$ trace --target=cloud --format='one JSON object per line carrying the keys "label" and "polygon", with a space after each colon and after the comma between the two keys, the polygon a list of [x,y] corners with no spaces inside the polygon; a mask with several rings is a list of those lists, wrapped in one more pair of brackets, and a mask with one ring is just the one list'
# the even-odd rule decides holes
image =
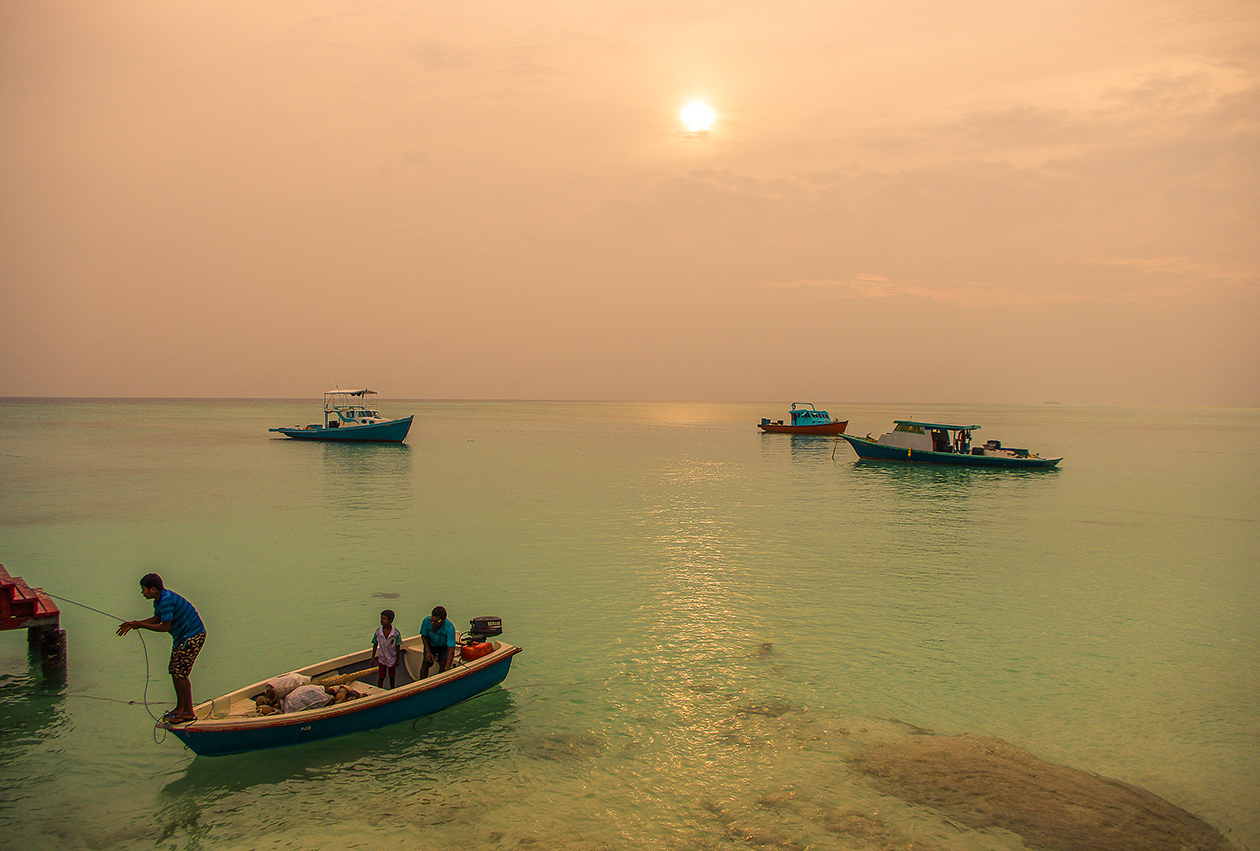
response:
{"label": "cloud", "polygon": [[[777,340],[794,328],[867,340],[872,348],[894,327],[905,346],[966,327],[998,359],[1021,356],[1028,371],[1054,375],[1074,350],[1073,373],[1090,382],[1109,352],[1076,329],[1091,316],[1090,334],[1121,350],[1152,352],[1151,338],[1186,324],[1187,376],[1211,373],[1236,388],[1260,293],[1260,101],[1254,4],[1071,0],[1056,4],[819,4],[811,28],[767,5],[738,1],[704,13],[650,2],[631,11],[562,1],[542,15],[517,3],[421,7],[396,0],[260,6],[244,18],[206,0],[157,8],[145,0],[123,0],[70,16],[29,4],[12,18],[0,89],[0,144],[13,166],[0,206],[7,283],[0,296],[13,330],[3,391],[59,390],[45,352],[56,348],[65,362],[101,363],[102,376],[168,371],[163,386],[177,389],[187,377],[236,393],[229,362],[249,340],[238,374],[266,361],[323,363],[330,321],[367,326],[398,348],[374,352],[399,372],[446,373],[446,395],[557,393],[602,396],[712,393],[718,381],[742,396],[750,340]],[[676,111],[685,98],[703,94],[723,118],[706,137],[679,134]],[[195,347],[148,361],[139,342],[126,364],[109,366],[119,326],[134,339]],[[684,364],[703,362],[691,385],[672,385]],[[74,378],[77,392],[95,392],[96,379]]]}
{"label": "cloud", "polygon": [[893,281],[884,276],[870,275],[856,275],[846,280],[798,280],[768,283],[762,286],[773,289],[798,289],[815,290],[826,297],[840,299],[879,299],[910,298],[939,304],[973,308],[1016,307],[1076,304],[1088,301],[1122,301],[1114,296],[1100,297],[1061,291],[1030,291],[1005,284],[975,281],[950,281],[933,284]]}

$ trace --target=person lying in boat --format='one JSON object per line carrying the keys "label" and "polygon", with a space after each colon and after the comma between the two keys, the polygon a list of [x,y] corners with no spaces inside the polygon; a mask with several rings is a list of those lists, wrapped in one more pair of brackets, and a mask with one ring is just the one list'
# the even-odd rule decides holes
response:
{"label": "person lying in boat", "polygon": [[428,676],[431,665],[436,661],[439,673],[447,671],[452,665],[456,642],[456,635],[454,627],[448,620],[445,608],[439,605],[432,610],[431,615],[424,620],[420,632],[424,647],[424,657],[420,673],[420,680]]}
{"label": "person lying in boat", "polygon": [[264,705],[274,707],[278,710],[282,705],[283,699],[298,687],[310,684],[311,677],[301,674],[292,672],[268,681],[262,694],[256,701],[260,708]]}
{"label": "person lying in boat", "polygon": [[270,682],[264,692],[255,698],[255,702],[257,713],[264,716],[285,712],[292,712],[338,704],[361,697],[361,693],[344,685],[324,686],[312,682],[307,678],[307,682],[293,687],[280,696],[274,686]]}

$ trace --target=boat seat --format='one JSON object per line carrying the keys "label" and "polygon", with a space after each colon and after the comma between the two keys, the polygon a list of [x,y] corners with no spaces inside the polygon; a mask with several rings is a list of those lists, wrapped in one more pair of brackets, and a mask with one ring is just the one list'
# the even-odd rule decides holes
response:
{"label": "boat seat", "polygon": [[365,696],[385,693],[390,690],[386,688],[381,688],[372,683],[369,683],[362,680],[357,680],[347,684],[347,687],[359,692]]}

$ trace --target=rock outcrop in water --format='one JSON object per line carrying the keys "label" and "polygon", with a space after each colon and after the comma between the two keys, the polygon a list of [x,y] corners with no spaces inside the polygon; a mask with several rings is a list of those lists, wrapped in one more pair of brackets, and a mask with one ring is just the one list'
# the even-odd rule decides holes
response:
{"label": "rock outcrop in water", "polygon": [[1017,834],[1029,848],[1064,851],[1229,851],[1235,848],[1220,832],[1198,818],[1146,790],[1116,780],[1049,763],[998,738],[971,736],[910,735],[877,743],[850,759],[850,765],[883,793],[930,808],[946,818],[975,829],[998,827]]}

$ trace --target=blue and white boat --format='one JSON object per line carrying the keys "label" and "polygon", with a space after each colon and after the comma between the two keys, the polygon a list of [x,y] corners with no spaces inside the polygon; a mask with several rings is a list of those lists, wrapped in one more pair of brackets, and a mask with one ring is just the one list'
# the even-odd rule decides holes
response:
{"label": "blue and white boat", "polygon": [[371,398],[379,394],[369,389],[346,390],[337,389],[324,393],[324,424],[299,425],[268,429],[297,440],[384,442],[399,443],[404,441],[410,429],[414,415],[398,419],[382,418]]}
{"label": "blue and white boat", "polygon": [[[441,711],[489,689],[506,679],[513,657],[521,648],[499,641],[483,641],[468,645],[486,654],[478,656],[457,649],[454,665],[447,671],[418,679],[424,651],[420,635],[402,641],[404,652],[393,688],[379,688],[376,684],[378,670],[370,648],[297,669],[295,673],[306,675],[318,685],[346,685],[362,696],[351,700],[311,709],[267,715],[261,714],[255,700],[275,678],[256,682],[195,706],[195,720],[179,723],[160,721],[157,726],[170,731],[198,755],[216,756],[285,746],[383,727]],[[498,622],[497,618],[476,620]]]}
{"label": "blue and white boat", "polygon": [[762,418],[758,425],[764,432],[800,435],[835,435],[843,433],[847,427],[848,421],[840,421],[830,416],[829,412],[817,410],[812,403],[792,402],[790,412],[790,423],[785,424],[783,420],[772,421],[768,418]]}
{"label": "blue and white boat", "polygon": [[972,433],[980,429],[980,425],[955,425],[903,420],[895,420],[895,430],[884,434],[877,440],[868,435],[862,438],[847,434],[841,434],[861,459],[956,465],[980,467],[1025,468],[1053,468],[1061,461],[1062,457],[1047,458],[1023,449],[1004,447],[998,440],[990,440],[979,446],[972,445]]}

